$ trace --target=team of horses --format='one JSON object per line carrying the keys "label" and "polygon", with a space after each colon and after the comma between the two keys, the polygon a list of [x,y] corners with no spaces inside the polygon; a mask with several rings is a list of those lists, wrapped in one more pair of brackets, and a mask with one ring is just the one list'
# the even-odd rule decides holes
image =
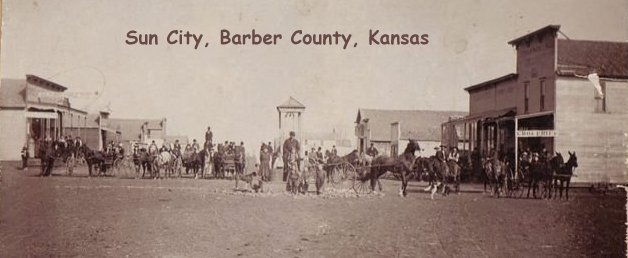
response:
{"label": "team of horses", "polygon": [[[361,156],[355,151],[344,156],[329,160],[326,166],[328,180],[332,170],[344,162],[350,163],[356,167],[361,181],[370,183],[370,190],[375,192],[377,184],[381,192],[381,184],[379,180],[385,173],[390,172],[402,181],[399,191],[400,196],[406,196],[408,183],[412,179],[428,182],[428,187],[423,190],[431,192],[431,199],[439,190],[444,196],[452,192],[459,193],[461,180],[462,159],[458,162],[451,160],[443,162],[434,156],[426,157],[418,157],[414,154],[420,149],[417,141],[409,141],[403,153],[396,157],[381,155],[367,159]],[[521,167],[518,180],[527,183],[528,196],[532,193],[533,198],[537,198],[537,191],[541,192],[541,198],[562,198],[564,190],[566,199],[569,199],[569,188],[574,169],[578,166],[576,153],[568,152],[570,158],[565,162],[561,153],[557,152],[555,156],[547,161],[532,162],[529,167]],[[485,186],[489,186],[490,192],[498,196],[503,193],[515,174],[511,165],[500,159],[484,159],[482,169],[485,176]]]}
{"label": "team of horses", "polygon": [[[131,159],[132,158],[136,173],[136,177],[144,178],[147,172],[150,178],[160,178],[163,170],[163,177],[167,178],[174,177],[181,177],[184,170],[186,174],[192,174],[196,178],[203,178],[205,175],[206,168],[210,168],[208,164],[211,159],[211,153],[208,148],[204,148],[199,151],[193,150],[187,150],[183,152],[168,150],[162,150],[155,153],[149,153],[144,147],[133,152]],[[139,176],[140,170],[141,172],[141,176]]]}

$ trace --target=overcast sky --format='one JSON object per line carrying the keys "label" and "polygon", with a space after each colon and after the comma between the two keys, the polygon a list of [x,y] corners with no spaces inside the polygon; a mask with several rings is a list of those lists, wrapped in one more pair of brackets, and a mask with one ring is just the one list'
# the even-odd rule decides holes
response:
{"label": "overcast sky", "polygon": [[[24,78],[24,74],[35,74],[66,86],[73,92],[101,90],[104,94],[96,101],[90,101],[89,110],[102,109],[109,102],[113,117],[134,118],[168,118],[170,133],[201,138],[207,125],[211,125],[216,139],[255,142],[266,141],[277,135],[276,106],[293,96],[305,105],[304,129],[310,131],[330,131],[334,128],[353,136],[353,122],[359,108],[443,110],[468,110],[468,96],[462,88],[515,71],[514,49],[506,42],[549,24],[560,24],[562,32],[572,39],[623,41],[628,39],[628,0],[588,1],[439,1],[128,1],[124,0],[64,1],[38,1],[4,0],[2,21],[1,78]],[[341,46],[294,46],[288,38],[297,28],[309,33],[350,33],[358,46],[343,50]],[[222,46],[218,44],[220,29],[227,29],[234,33],[282,33],[283,39],[275,46]],[[368,46],[368,29],[379,29],[381,33],[429,34],[429,44],[417,46]],[[178,29],[204,35],[203,42],[209,42],[209,47],[194,50],[192,46],[166,44],[167,32]],[[125,45],[128,30],[159,34],[159,46]],[[79,100],[73,100],[75,104],[85,105]]]}

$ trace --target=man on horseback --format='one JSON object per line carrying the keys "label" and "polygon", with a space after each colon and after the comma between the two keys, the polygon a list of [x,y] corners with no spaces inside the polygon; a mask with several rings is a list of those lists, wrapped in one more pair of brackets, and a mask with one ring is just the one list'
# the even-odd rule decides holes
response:
{"label": "man on horseback", "polygon": [[158,148],[154,140],[152,140],[151,144],[149,146],[148,151],[149,155],[153,155],[157,154],[158,150]]}
{"label": "man on horseback", "polygon": [[195,140],[197,139],[193,139],[192,145],[191,146],[194,151],[194,152],[198,152],[200,149],[200,147],[197,141]]}

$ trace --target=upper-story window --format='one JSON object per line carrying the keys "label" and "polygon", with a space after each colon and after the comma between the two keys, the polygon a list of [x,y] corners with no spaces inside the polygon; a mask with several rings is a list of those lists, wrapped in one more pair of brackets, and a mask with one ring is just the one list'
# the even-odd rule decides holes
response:
{"label": "upper-story window", "polygon": [[545,93],[546,89],[545,82],[545,78],[541,78],[539,82],[540,88],[540,111],[544,111],[545,109]]}
{"label": "upper-story window", "polygon": [[524,82],[524,113],[528,113],[529,111],[529,82]]}

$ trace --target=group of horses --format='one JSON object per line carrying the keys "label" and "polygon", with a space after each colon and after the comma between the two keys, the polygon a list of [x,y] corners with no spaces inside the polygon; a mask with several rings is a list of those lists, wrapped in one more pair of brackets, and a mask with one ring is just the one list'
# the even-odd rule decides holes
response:
{"label": "group of horses", "polygon": [[561,153],[556,152],[554,156],[545,160],[536,157],[529,160],[521,159],[519,163],[518,170],[514,171],[514,164],[510,164],[498,159],[484,159],[482,167],[486,175],[485,190],[488,184],[491,194],[499,195],[510,190],[520,190],[522,196],[527,185],[527,191],[526,198],[529,198],[531,193],[533,198],[557,198],[562,199],[564,190],[566,199],[569,199],[569,190],[571,179],[574,175],[574,171],[578,166],[576,153],[569,151],[569,159],[565,162]]}
{"label": "group of horses", "polygon": [[[244,169],[244,161],[243,156],[227,152],[221,148],[217,151],[213,151],[211,147],[205,146],[199,150],[193,149],[188,149],[182,152],[169,149],[161,150],[155,153],[150,153],[144,148],[134,151],[132,157],[138,177],[140,169],[142,172],[141,178],[144,178],[146,171],[153,178],[159,178],[163,170],[165,178],[176,176],[181,177],[184,170],[186,175],[192,173],[195,178],[204,178],[207,174],[212,173],[215,178],[224,178],[228,176],[235,176],[235,173],[242,174]],[[233,164],[233,170],[229,167]]]}
{"label": "group of horses", "polygon": [[[399,191],[400,196],[407,196],[408,181],[413,179],[428,182],[428,187],[423,190],[431,192],[431,199],[439,190],[443,195],[460,191],[461,173],[465,160],[461,159],[457,162],[453,160],[441,161],[434,156],[426,157],[418,157],[414,154],[420,149],[417,141],[409,141],[403,153],[396,157],[381,155],[373,157],[363,157],[356,150],[344,156],[329,159],[324,166],[328,180],[336,167],[344,163],[349,163],[355,167],[360,181],[370,183],[370,190],[375,191],[378,185],[381,192],[381,184],[378,180],[389,171],[402,181]],[[513,187],[513,182],[521,182],[516,186],[522,188],[527,185],[528,197],[531,192],[535,199],[538,190],[543,198],[552,198],[552,193],[556,197],[562,198],[564,189],[567,200],[571,178],[574,170],[578,166],[576,153],[569,152],[569,159],[565,163],[561,153],[557,152],[555,156],[547,161],[534,161],[526,165],[521,166],[517,173],[511,169],[511,164],[496,158],[483,160],[482,169],[485,176],[485,192],[487,184],[491,192],[498,196],[506,191],[508,187]]]}
{"label": "group of horses", "polygon": [[407,188],[409,180],[414,179],[421,180],[429,182],[429,186],[425,189],[432,192],[432,199],[436,192],[440,190],[443,194],[447,194],[452,190],[458,192],[460,188],[460,164],[452,160],[445,162],[438,160],[435,156],[427,157],[418,157],[414,154],[420,149],[419,144],[415,141],[409,141],[403,153],[396,157],[392,157],[385,155],[379,155],[374,157],[361,155],[355,150],[345,156],[339,157],[331,157],[323,166],[328,181],[332,180],[333,174],[340,167],[347,163],[351,165],[356,171],[357,180],[368,183],[371,191],[375,191],[377,186],[382,190],[380,179],[385,173],[390,172],[401,180],[400,195],[407,196]]}

